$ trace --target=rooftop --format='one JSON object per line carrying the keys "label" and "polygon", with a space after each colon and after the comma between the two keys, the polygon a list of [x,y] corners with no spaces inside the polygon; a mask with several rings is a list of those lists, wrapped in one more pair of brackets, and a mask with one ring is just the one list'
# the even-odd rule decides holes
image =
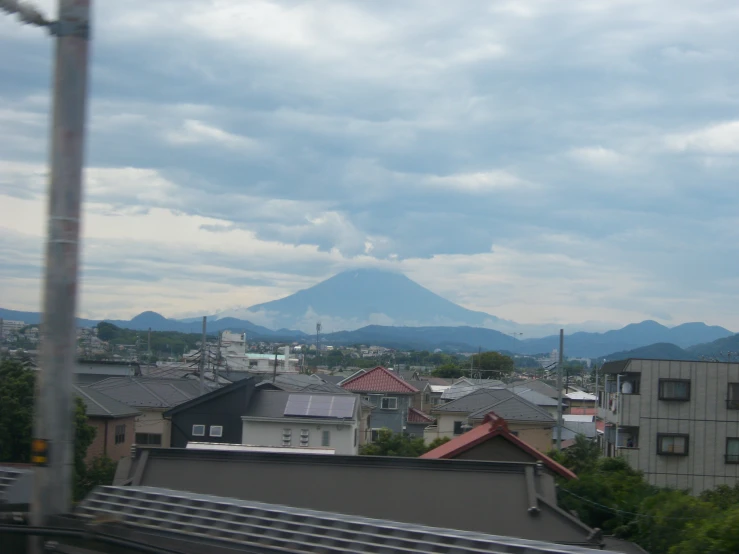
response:
{"label": "rooftop", "polygon": [[378,392],[408,394],[419,392],[415,387],[404,381],[392,372],[381,366],[378,366],[370,370],[352,377],[342,382],[340,387],[355,392]]}
{"label": "rooftop", "polygon": [[90,417],[109,418],[113,419],[133,416],[141,414],[138,410],[111,397],[103,393],[89,387],[82,387],[74,385],[73,388],[75,395],[81,398],[85,405],[87,415]]}
{"label": "rooftop", "polygon": [[507,389],[482,388],[453,401],[435,408],[431,413],[461,413],[468,414],[470,418],[475,419],[483,418],[486,414],[492,411],[507,421],[536,421],[554,424],[554,420],[546,411],[511,391]]}
{"label": "rooftop", "polygon": [[[308,394],[291,392],[291,391],[260,390],[253,397],[249,405],[244,412],[242,417],[247,418],[279,419],[287,417],[291,418],[295,417],[306,418],[331,419],[338,419],[332,416],[306,415],[297,416],[293,415],[286,415],[285,411],[289,401],[293,398],[293,401],[313,397],[329,400],[342,399],[356,400],[357,396],[345,393],[341,394],[315,393]],[[351,409],[353,417],[356,412],[354,403]]]}
{"label": "rooftop", "polygon": [[[162,379],[143,377],[112,377],[89,385],[89,387],[125,404],[132,407],[151,408],[170,408],[200,396],[200,386],[198,381],[185,379]],[[206,383],[205,392],[210,392],[218,388],[214,383]]]}

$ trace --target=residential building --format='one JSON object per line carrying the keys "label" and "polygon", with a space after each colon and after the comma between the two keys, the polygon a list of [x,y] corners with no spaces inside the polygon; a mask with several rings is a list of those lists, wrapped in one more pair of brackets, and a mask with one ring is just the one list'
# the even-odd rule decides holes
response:
{"label": "residential building", "polygon": [[551,416],[556,419],[558,411],[558,401],[550,396],[543,394],[524,385],[514,386],[509,385],[507,388],[514,393],[544,410]]}
{"label": "residential building", "polygon": [[10,335],[18,332],[28,324],[22,321],[11,320],[7,320],[0,318],[0,339]]}
{"label": "residential building", "polygon": [[559,394],[557,389],[544,381],[540,379],[529,379],[525,380],[520,380],[509,383],[508,388],[522,386],[556,400],[558,399]]}
{"label": "residential building", "polygon": [[600,371],[606,379],[599,393],[598,417],[605,421],[604,452],[607,456],[622,456],[634,468],[644,472],[646,478],[651,484],[689,490],[694,494],[724,484],[732,486],[739,483],[739,363],[630,359],[605,363]]}
{"label": "residential building", "polygon": [[574,473],[524,441],[518,435],[510,431],[505,420],[491,411],[484,418],[482,424],[422,455],[421,458],[432,459],[457,459],[508,462],[542,462],[545,471],[554,476],[559,476],[569,480],[578,478]]}
{"label": "residential building", "polygon": [[[141,412],[135,419],[135,444],[168,447],[170,444],[171,428],[170,421],[162,417],[165,411],[180,404],[201,396],[199,381],[185,379],[162,379],[142,377],[112,377],[90,384],[89,388],[96,390]],[[219,387],[212,383],[206,383],[205,392]]]}
{"label": "residential building", "polygon": [[130,455],[131,447],[134,442],[135,419],[139,415],[139,411],[104,394],[88,387],[73,386],[74,394],[84,402],[88,419],[88,424],[94,427],[96,431],[93,442],[88,448],[86,456],[86,462],[90,462],[94,458],[100,456],[106,456],[116,462],[122,458]]}
{"label": "residential building", "polygon": [[465,377],[457,380],[450,386],[444,390],[440,397],[442,402],[447,402],[455,400],[464,396],[476,390],[487,388],[505,388],[505,384],[501,380],[487,379],[474,379]]}
{"label": "residential building", "polygon": [[348,379],[343,381],[340,386],[344,389],[360,395],[373,406],[371,418],[371,439],[375,438],[378,431],[385,428],[395,433],[404,433],[414,436],[423,436],[424,428],[434,421],[431,417],[413,408],[413,397],[420,392],[415,387],[384,367],[378,366],[371,370],[356,374]]}
{"label": "residential building", "polygon": [[[135,457],[119,467],[115,483],[130,482],[129,497],[139,486],[175,490],[177,496],[206,495],[218,496],[248,502],[276,504],[283,510],[307,510],[331,513],[336,517],[370,518],[397,522],[392,533],[386,532],[382,547],[391,553],[399,532],[419,525],[560,543],[559,551],[566,552],[575,546],[601,547],[603,536],[557,506],[553,475],[539,469],[539,463],[433,459],[249,452],[221,452],[180,449],[160,450],[137,449]],[[426,536],[417,536],[422,551],[448,551],[454,534],[446,535],[446,545],[440,550],[432,543],[439,530],[426,529]],[[341,528],[343,537],[358,527],[345,521]],[[367,546],[356,549],[343,544],[343,551],[365,551]],[[477,552],[500,550],[480,545]],[[299,522],[305,526],[310,517],[301,517]],[[504,548],[507,552],[521,549]],[[363,525],[373,524],[365,519]],[[393,543],[386,542],[389,535]]]}
{"label": "residential building", "polygon": [[248,445],[280,447],[333,448],[337,454],[352,455],[358,454],[360,425],[360,406],[361,398],[353,394],[303,393],[259,389],[241,417],[242,423],[241,443]]}
{"label": "residential building", "polygon": [[568,407],[593,408],[596,406],[597,396],[580,390],[575,390],[565,394],[564,397],[567,403]]}
{"label": "residential building", "polygon": [[430,442],[437,438],[446,437],[451,439],[481,424],[487,414],[493,411],[500,417],[506,420],[511,432],[516,433],[526,442],[543,452],[549,451],[552,445],[551,436],[556,420],[543,409],[526,400],[508,389],[482,388],[458,399],[437,407],[430,414],[436,418],[436,425],[427,427],[424,433],[425,442]]}

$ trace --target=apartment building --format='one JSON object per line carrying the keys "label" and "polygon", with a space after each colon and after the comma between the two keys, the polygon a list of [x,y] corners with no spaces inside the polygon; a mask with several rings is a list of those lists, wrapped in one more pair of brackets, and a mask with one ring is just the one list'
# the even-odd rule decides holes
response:
{"label": "apartment building", "polygon": [[603,364],[602,371],[605,381],[598,395],[598,417],[606,422],[602,445],[606,456],[623,456],[635,469],[642,470],[650,484],[690,490],[694,495],[722,484],[733,485],[739,481],[739,363],[631,359]]}

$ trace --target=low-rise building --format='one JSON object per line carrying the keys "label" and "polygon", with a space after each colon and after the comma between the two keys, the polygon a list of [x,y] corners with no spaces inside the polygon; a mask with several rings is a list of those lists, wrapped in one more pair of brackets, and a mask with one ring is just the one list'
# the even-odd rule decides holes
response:
{"label": "low-rise building", "polygon": [[651,484],[689,490],[696,494],[723,484],[733,486],[739,483],[739,363],[631,359],[605,363],[601,370],[606,380],[599,391],[598,416],[605,422],[604,455],[624,457],[632,467],[641,471]]}

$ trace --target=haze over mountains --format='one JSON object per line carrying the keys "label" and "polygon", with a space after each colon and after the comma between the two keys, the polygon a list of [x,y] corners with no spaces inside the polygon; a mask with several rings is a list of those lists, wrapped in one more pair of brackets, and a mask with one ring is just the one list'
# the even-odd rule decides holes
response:
{"label": "haze over mountains", "polygon": [[[305,339],[314,333],[316,322],[322,321],[324,344],[375,344],[389,347],[468,352],[482,348],[486,350],[503,350],[520,354],[534,354],[548,352],[558,347],[557,326],[536,326],[522,325],[482,312],[467,309],[439,296],[400,274],[377,270],[354,270],[341,273],[314,286],[281,299],[249,307],[222,311],[208,317],[208,331],[215,332],[228,329],[237,332],[246,332],[251,339],[296,340]],[[698,322],[669,328],[654,321],[644,321],[602,333],[581,331],[567,334],[565,352],[567,356],[592,358],[619,355],[657,343],[673,345],[677,356],[683,349],[730,337],[733,333],[727,329]],[[201,332],[201,318],[171,319],[147,310],[130,320],[107,320],[121,327],[139,330]],[[0,309],[0,318],[38,323],[41,314]],[[79,326],[93,326],[100,320],[78,319]],[[551,333],[539,338],[523,338],[547,330]],[[511,334],[511,329],[516,329],[516,337]],[[526,333],[520,340],[521,329]],[[714,347],[706,346],[706,352]]]}

